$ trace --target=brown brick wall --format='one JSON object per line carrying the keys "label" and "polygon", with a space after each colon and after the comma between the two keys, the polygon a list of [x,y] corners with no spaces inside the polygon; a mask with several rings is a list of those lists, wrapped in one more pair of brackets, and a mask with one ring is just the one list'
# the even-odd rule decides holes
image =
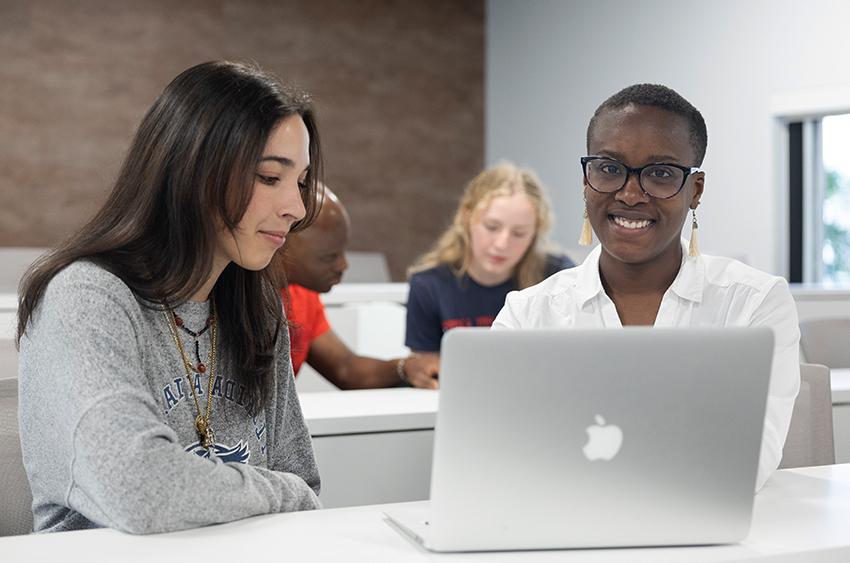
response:
{"label": "brown brick wall", "polygon": [[136,125],[157,94],[174,75],[197,62],[219,58],[250,59],[310,92],[316,97],[326,156],[326,181],[346,202],[353,219],[352,249],[385,252],[394,278],[399,280],[410,261],[427,247],[448,222],[463,186],[483,165],[484,0],[398,0],[220,1],[36,0],[28,1],[2,0],[0,10],[0,246],[50,246],[80,226],[105,198]]}

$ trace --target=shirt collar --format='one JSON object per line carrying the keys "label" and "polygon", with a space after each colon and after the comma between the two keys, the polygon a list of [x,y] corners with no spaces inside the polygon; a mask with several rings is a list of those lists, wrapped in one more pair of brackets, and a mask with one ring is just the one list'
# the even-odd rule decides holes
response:
{"label": "shirt collar", "polygon": [[[682,239],[682,262],[680,269],[669,290],[681,298],[699,303],[702,299],[705,282],[705,265],[702,256],[690,257],[688,253],[687,243]],[[599,271],[599,260],[601,253],[601,245],[597,245],[580,266],[578,274],[575,279],[575,290],[578,303],[581,306],[604,292]]]}

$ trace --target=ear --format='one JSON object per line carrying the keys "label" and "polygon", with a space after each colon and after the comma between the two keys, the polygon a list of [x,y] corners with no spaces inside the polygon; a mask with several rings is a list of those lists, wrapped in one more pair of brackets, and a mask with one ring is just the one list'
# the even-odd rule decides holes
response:
{"label": "ear", "polygon": [[704,190],[705,172],[698,172],[695,176],[693,181],[694,185],[694,193],[690,203],[689,208],[693,210],[697,208],[700,202],[701,196]]}

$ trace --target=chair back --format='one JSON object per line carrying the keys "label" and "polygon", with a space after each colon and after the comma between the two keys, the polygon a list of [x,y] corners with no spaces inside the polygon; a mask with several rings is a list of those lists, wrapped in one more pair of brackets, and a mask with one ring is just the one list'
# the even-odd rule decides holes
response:
{"label": "chair back", "polygon": [[804,363],[800,365],[801,382],[800,391],[796,400],[779,468],[801,467],[834,464],[835,460],[830,375],[829,367],[821,365]]}
{"label": "chair back", "polygon": [[30,486],[23,466],[18,423],[18,395],[17,378],[0,379],[0,500],[0,536],[18,535],[30,533],[33,527],[32,498]]}
{"label": "chair back", "polygon": [[821,364],[833,369],[850,368],[850,318],[823,318],[819,319],[811,319],[800,322],[801,339],[800,344],[806,362]]}

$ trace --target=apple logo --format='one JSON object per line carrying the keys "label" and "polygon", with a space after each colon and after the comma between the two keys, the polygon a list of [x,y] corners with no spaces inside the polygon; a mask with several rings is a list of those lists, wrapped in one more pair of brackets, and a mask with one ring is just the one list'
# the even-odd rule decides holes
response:
{"label": "apple logo", "polygon": [[623,438],[622,430],[616,425],[606,425],[603,417],[597,414],[595,417],[596,425],[587,426],[588,441],[583,448],[583,453],[588,460],[610,460],[617,454],[621,447]]}

